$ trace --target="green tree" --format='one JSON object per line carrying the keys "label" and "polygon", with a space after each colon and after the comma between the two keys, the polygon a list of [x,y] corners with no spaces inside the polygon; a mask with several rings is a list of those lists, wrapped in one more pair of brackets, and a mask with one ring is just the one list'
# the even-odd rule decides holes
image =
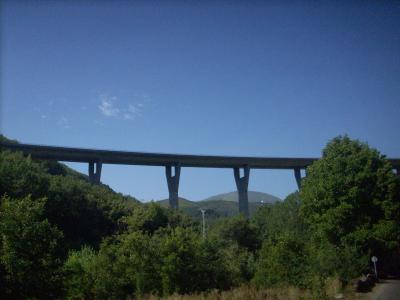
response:
{"label": "green tree", "polygon": [[34,162],[30,157],[24,157],[20,152],[0,151],[0,197],[6,194],[13,198],[21,198],[32,194],[32,198],[45,197],[49,184],[49,179],[43,167]]}
{"label": "green tree", "polygon": [[132,212],[132,214],[124,218],[124,222],[125,222],[129,231],[135,231],[139,230],[147,233],[152,234],[158,229],[163,227],[167,227],[169,223],[169,219],[167,209],[163,208],[160,205],[153,203],[148,204],[148,205],[140,207]]}
{"label": "green tree", "polygon": [[161,238],[160,243],[161,257],[162,261],[161,274],[163,289],[163,293],[167,295],[175,292],[180,293],[188,293],[197,290],[196,286],[197,284],[194,276],[196,273],[196,260],[197,244],[200,239],[200,236],[195,234],[192,230],[180,228],[178,227],[169,234],[164,234]]}
{"label": "green tree", "polygon": [[289,285],[306,286],[306,259],[305,244],[302,239],[290,233],[285,233],[274,240],[269,239],[264,242],[259,257],[258,266],[253,281],[256,285],[260,286]]}
{"label": "green tree", "polygon": [[191,219],[180,212],[175,211],[171,209],[161,207],[159,204],[151,202],[151,203],[138,207],[129,215],[123,218],[123,221],[126,226],[128,231],[135,231],[139,230],[151,235],[155,233],[159,229],[171,227],[171,228],[180,227],[190,227],[196,224]]}
{"label": "green tree", "polygon": [[191,228],[186,228],[178,227],[168,232],[162,232],[162,234],[154,237],[159,240],[159,249],[161,257],[161,264],[160,273],[162,281],[163,294],[168,295],[176,292],[181,294],[190,293],[214,289],[225,289],[231,287],[236,281],[240,271],[239,267],[232,267],[232,262],[224,255],[227,253],[220,243],[216,243],[212,240],[204,240],[200,234]]}
{"label": "green tree", "polygon": [[390,164],[377,150],[370,148],[367,144],[345,137],[334,138],[323,151],[323,157],[307,169],[307,176],[303,181],[300,193],[302,200],[301,212],[306,222],[310,225],[313,232],[333,245],[342,249],[353,249],[356,253],[374,254],[380,257],[384,262],[390,252],[399,247],[400,233],[400,217],[399,184]]}
{"label": "green tree", "polygon": [[138,231],[130,233],[123,234],[110,239],[106,239],[101,245],[100,250],[96,252],[90,248],[85,247],[79,251],[72,251],[65,265],[66,277],[65,284],[68,298],[75,299],[122,299],[128,296],[140,296],[149,292],[161,293],[161,280],[158,273],[160,255],[154,240],[146,234]]}
{"label": "green tree", "polygon": [[339,276],[342,281],[347,282],[361,275],[360,272],[365,271],[368,267],[368,263],[369,259],[368,254],[363,252],[353,245],[345,245],[338,247],[332,244],[322,237],[313,236],[311,240],[307,244],[307,251],[308,255],[306,264],[309,271],[309,283],[312,284],[312,280],[317,278],[322,281],[329,277]]}
{"label": "green tree", "polygon": [[217,239],[224,241],[228,244],[232,243],[237,243],[238,246],[242,248],[250,251],[254,251],[260,247],[260,243],[257,237],[257,232],[255,226],[247,219],[243,215],[238,215],[238,216],[226,218],[219,220],[213,227],[210,233],[212,238]]}
{"label": "green tree", "polygon": [[45,199],[41,199],[33,201],[29,196],[20,200],[11,199],[3,196],[0,211],[0,260],[5,272],[5,279],[6,289],[2,289],[4,298],[28,298],[53,299],[58,296],[61,290],[61,284],[62,274],[61,269],[62,263],[60,259],[63,255],[60,246],[60,242],[62,238],[62,233],[56,227],[52,226],[44,216],[44,209]]}
{"label": "green tree", "polygon": [[93,293],[95,281],[96,265],[96,260],[97,254],[92,248],[84,246],[80,251],[71,251],[67,260],[64,266],[65,277],[64,282],[64,286],[67,292],[66,295],[67,299],[93,299],[95,295]]}
{"label": "green tree", "polygon": [[122,271],[130,285],[132,287],[130,293],[139,296],[152,292],[160,294],[161,292],[161,279],[159,274],[160,264],[160,250],[156,240],[147,234],[137,231],[122,235],[118,239],[120,243],[117,252],[117,268]]}
{"label": "green tree", "polygon": [[256,229],[259,240],[274,239],[285,233],[291,233],[306,238],[307,234],[307,227],[304,223],[303,219],[300,215],[300,211],[301,201],[299,193],[295,192],[287,196],[283,202],[278,202],[271,206],[265,206],[260,208],[251,219],[251,222]]}
{"label": "green tree", "polygon": [[66,248],[78,249],[82,245],[87,244],[93,246],[98,246],[102,238],[113,233],[116,229],[117,225],[116,221],[110,219],[105,209],[100,206],[101,197],[93,197],[93,187],[88,183],[81,181],[69,176],[52,176],[50,180],[50,185],[47,192],[48,201],[45,206],[45,213],[51,223],[57,225],[64,233]]}
{"label": "green tree", "polygon": [[113,233],[118,230],[119,221],[122,217],[130,214],[138,205],[134,198],[115,193],[109,188],[103,185],[91,185],[84,176],[56,162],[41,162],[33,160],[19,152],[0,151],[0,197],[5,194],[16,199],[31,195],[32,199],[47,197],[44,213],[50,223],[57,226],[64,234],[64,247],[77,249],[85,243],[97,247],[102,238]]}
{"label": "green tree", "polygon": [[[244,282],[242,274],[243,272],[244,264],[247,268],[247,252],[240,249],[235,245],[225,248],[223,244],[211,239],[201,239],[198,244],[196,259],[196,276],[195,281],[197,282],[196,291],[205,291],[213,289],[217,289],[224,290],[240,284]],[[199,234],[195,238],[200,239]]]}

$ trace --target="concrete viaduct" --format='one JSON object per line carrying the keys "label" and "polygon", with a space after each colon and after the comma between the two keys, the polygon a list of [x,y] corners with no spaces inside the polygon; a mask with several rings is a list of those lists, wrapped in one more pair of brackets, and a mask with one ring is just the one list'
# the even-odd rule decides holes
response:
{"label": "concrete viaduct", "polygon": [[[169,204],[171,208],[178,209],[178,193],[181,167],[229,168],[233,169],[234,176],[239,196],[239,212],[247,216],[249,215],[248,202],[248,186],[250,173],[250,169],[289,169],[294,171],[294,176],[299,188],[301,183],[301,171],[319,158],[287,158],[265,157],[243,157],[221,156],[169,154],[138,152],[116,151],[74,148],[0,142],[0,148],[19,151],[34,158],[59,161],[88,163],[88,170],[89,180],[94,184],[100,184],[102,165],[106,164],[138,165],[149,166],[160,166],[165,167],[166,176],[169,193]],[[399,176],[400,173],[400,159],[388,159]]]}

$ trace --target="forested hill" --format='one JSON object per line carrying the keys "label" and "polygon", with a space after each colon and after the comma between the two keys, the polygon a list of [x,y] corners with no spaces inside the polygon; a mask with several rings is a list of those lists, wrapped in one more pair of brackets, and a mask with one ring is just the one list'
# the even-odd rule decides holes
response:
{"label": "forested hill", "polygon": [[[282,201],[281,199],[277,197],[270,194],[261,192],[253,191],[248,191],[248,201],[251,203],[256,203],[273,204],[278,201]],[[222,200],[227,201],[238,202],[238,194],[235,190],[234,192],[231,192],[217,195],[209,197],[201,201],[207,201]]]}
{"label": "forested hill", "polygon": [[[99,244],[102,238],[115,232],[118,226],[118,221],[123,215],[128,215],[135,206],[139,205],[139,201],[132,197],[123,195],[114,191],[105,184],[91,185],[87,176],[75,171],[63,164],[54,161],[36,160],[25,156],[21,153],[1,150],[0,155],[0,196],[6,195],[11,198],[20,199],[26,197],[33,199],[46,198],[44,207],[45,217],[63,231],[64,241],[68,248],[79,248],[82,244],[86,244],[95,246]],[[7,139],[0,135],[0,141],[15,142]]]}
{"label": "forested hill", "polygon": [[[222,217],[231,217],[239,214],[238,201],[238,196],[237,192],[230,192],[228,193],[220,194],[209,197],[201,201],[193,201],[183,198],[179,198],[179,210],[196,220],[200,221],[202,217],[200,209],[206,209],[207,222],[212,223]],[[281,199],[267,193],[252,191],[248,191],[249,209],[249,213],[251,217],[263,206],[269,206],[282,201]],[[168,199],[164,199],[156,202],[164,207],[168,207],[169,203]]]}
{"label": "forested hill", "polygon": [[[81,180],[82,182],[89,183],[89,178],[88,176],[76,171],[62,163],[56,161],[44,160],[31,159],[32,163],[42,167],[36,170],[42,173],[37,175],[54,176],[63,176],[66,178],[74,180]],[[124,195],[120,193],[116,192],[107,185],[101,183],[98,185],[91,185],[94,190],[100,190],[104,193],[104,189],[108,190],[107,194],[114,194],[125,201],[126,200],[129,207],[131,205],[130,200],[138,204],[142,202],[133,197],[128,195]],[[18,143],[18,141],[9,139],[4,136],[0,134],[0,142],[14,143]],[[12,151],[12,153],[21,153]],[[4,151],[0,147],[0,151]],[[24,158],[27,159],[26,155]],[[9,150],[5,152],[10,152]]]}
{"label": "forested hill", "polygon": [[[222,217],[229,217],[234,216],[239,214],[238,202],[231,201],[219,199],[211,200],[195,201],[191,201],[187,199],[183,198],[179,198],[179,210],[183,212],[198,221],[202,218],[201,214],[200,209],[205,209],[207,216],[207,221],[214,221]],[[269,203],[253,202],[249,202],[249,212],[251,217],[256,213],[259,208],[265,205],[269,205]],[[168,198],[163,200],[157,201],[161,206],[165,207],[169,207],[169,202]]]}

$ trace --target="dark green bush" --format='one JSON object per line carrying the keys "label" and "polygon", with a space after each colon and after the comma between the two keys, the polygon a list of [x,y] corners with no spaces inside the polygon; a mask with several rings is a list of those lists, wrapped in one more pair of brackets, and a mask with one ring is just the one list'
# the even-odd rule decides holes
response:
{"label": "dark green bush", "polygon": [[0,261],[3,268],[3,283],[0,293],[3,298],[17,299],[28,298],[53,299],[59,296],[62,291],[61,286],[62,274],[61,270],[63,253],[60,243],[63,235],[55,226],[51,225],[44,215],[44,209],[45,199],[38,199],[34,202],[29,196],[19,200],[6,197],[1,198],[0,217]]}

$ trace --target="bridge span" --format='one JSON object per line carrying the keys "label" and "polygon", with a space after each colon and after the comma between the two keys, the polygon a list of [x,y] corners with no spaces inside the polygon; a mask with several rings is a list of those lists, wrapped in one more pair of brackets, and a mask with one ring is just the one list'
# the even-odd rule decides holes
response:
{"label": "bridge span", "polygon": [[[180,172],[182,167],[230,168],[233,169],[234,176],[239,196],[239,212],[247,216],[249,215],[248,202],[248,186],[250,173],[250,169],[290,169],[294,171],[294,176],[299,188],[301,183],[301,170],[306,168],[319,158],[289,158],[267,157],[247,157],[225,156],[197,155],[173,154],[139,152],[117,151],[76,148],[51,146],[0,142],[0,148],[5,149],[19,151],[34,158],[59,161],[88,163],[88,170],[89,180],[94,184],[99,184],[101,179],[102,164],[140,165],[147,166],[160,166],[165,167],[167,182],[169,193],[169,204],[171,208],[178,209],[178,195]],[[400,159],[388,159],[399,176],[400,173]]]}

